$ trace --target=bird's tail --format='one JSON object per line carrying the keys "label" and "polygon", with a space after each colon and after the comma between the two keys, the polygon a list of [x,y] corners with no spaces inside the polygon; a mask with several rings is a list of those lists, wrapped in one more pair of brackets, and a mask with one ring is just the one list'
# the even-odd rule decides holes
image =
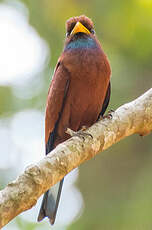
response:
{"label": "bird's tail", "polygon": [[43,199],[39,213],[38,217],[38,221],[41,221],[43,218],[48,217],[51,224],[53,225],[55,221],[57,211],[59,203],[62,187],[64,179],[64,177],[62,180],[45,193]]}

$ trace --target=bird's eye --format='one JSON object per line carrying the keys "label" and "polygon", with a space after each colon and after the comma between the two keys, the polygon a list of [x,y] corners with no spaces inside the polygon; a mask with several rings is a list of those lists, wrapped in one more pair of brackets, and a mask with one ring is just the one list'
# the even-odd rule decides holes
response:
{"label": "bird's eye", "polygon": [[92,28],[90,32],[93,34],[95,34],[95,30],[93,29]]}
{"label": "bird's eye", "polygon": [[70,34],[70,32],[67,32],[66,35],[67,38]]}

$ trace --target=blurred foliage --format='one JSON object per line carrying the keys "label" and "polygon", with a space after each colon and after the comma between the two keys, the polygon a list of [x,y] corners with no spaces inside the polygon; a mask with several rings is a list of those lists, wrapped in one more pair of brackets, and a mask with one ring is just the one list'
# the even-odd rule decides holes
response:
{"label": "blurred foliage", "polygon": [[[109,58],[112,68],[112,93],[111,102],[109,108],[115,109],[119,106],[135,98],[146,91],[151,87],[152,71],[151,59],[152,53],[152,0],[127,0],[129,1],[113,0],[109,1],[105,0],[84,1],[76,0],[58,0],[54,1],[50,0],[22,0],[29,10],[29,22],[38,32],[40,36],[46,40],[50,48],[51,54],[50,62],[42,74],[45,84],[38,96],[28,99],[20,100],[12,95],[11,87],[0,87],[0,116],[6,117],[9,111],[10,115],[26,106],[27,108],[32,107],[44,110],[46,97],[51,78],[49,72],[52,72],[59,56],[62,50],[65,36],[65,22],[69,17],[84,14],[93,19],[97,35],[103,47]],[[69,226],[69,230],[85,229],[90,230],[94,229],[97,230],[115,230],[119,229],[124,230],[152,230],[152,220],[151,216],[152,210],[152,180],[151,182],[152,172],[151,164],[152,158],[152,153],[151,134],[147,137],[141,138],[137,136],[130,137],[113,146],[103,153],[80,167],[80,176],[78,185],[83,195],[85,203],[84,213],[76,222]],[[31,227],[27,229],[35,229]]]}

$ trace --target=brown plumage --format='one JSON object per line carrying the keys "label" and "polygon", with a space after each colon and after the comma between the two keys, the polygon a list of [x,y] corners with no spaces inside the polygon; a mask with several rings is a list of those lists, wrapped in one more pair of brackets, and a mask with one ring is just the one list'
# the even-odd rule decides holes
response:
{"label": "brown plumage", "polygon": [[[45,126],[45,132],[46,154],[48,153],[60,143],[69,138],[68,134],[65,133],[66,129],[69,128],[75,131],[79,130],[84,126],[90,127],[97,120],[100,115],[103,115],[108,105],[110,97],[110,76],[111,72],[109,63],[105,55],[99,42],[94,34],[93,22],[85,16],[80,16],[78,17],[74,17],[69,19],[66,24],[67,36],[65,43],[64,49],[57,63],[49,91],[47,100]],[[39,215],[38,220],[40,220],[47,216],[48,216],[52,225],[55,219],[63,182],[62,180],[59,186],[57,195],[54,197],[51,192],[51,189],[45,194]]]}

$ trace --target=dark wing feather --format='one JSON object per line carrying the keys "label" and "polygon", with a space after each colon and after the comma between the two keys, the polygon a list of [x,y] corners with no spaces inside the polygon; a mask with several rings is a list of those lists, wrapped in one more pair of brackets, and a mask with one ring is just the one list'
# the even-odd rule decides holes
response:
{"label": "dark wing feather", "polygon": [[105,99],[103,104],[102,109],[99,115],[98,119],[101,117],[99,116],[103,116],[108,106],[110,100],[111,90],[111,84],[109,81],[108,89],[107,90]]}
{"label": "dark wing feather", "polygon": [[[65,101],[69,86],[69,73],[65,67],[59,62],[57,65],[51,85],[49,90],[46,109],[45,126],[45,132],[46,150],[46,154],[48,154],[54,147],[54,142],[56,138],[56,133],[58,124],[60,119],[62,115],[62,111],[64,106]],[[54,224],[59,203],[62,188],[64,177],[60,182],[54,185],[58,187],[56,192],[54,194],[53,189],[53,187],[45,193],[43,199],[38,218],[38,221],[41,221],[44,217],[48,217],[50,221],[51,224]]]}
{"label": "dark wing feather", "polygon": [[57,66],[49,91],[48,95],[46,111],[45,124],[45,132],[46,150],[46,154],[48,154],[54,147],[54,142],[55,140],[57,127],[61,116],[69,86],[69,73],[62,63],[59,63]]}

